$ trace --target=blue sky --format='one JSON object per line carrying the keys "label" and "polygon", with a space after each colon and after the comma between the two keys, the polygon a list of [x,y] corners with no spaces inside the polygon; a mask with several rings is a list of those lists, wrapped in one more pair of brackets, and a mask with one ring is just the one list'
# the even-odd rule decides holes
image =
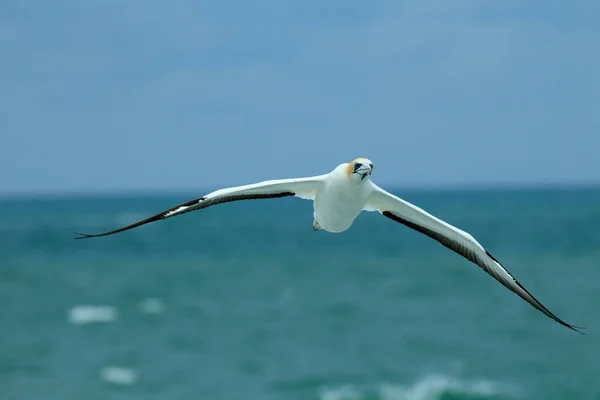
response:
{"label": "blue sky", "polygon": [[195,189],[247,183],[264,179],[321,174],[357,156],[372,158],[376,167],[373,179],[383,184],[416,185],[548,182],[600,182],[600,49],[600,3],[596,1],[431,0],[388,1],[251,1],[59,0],[53,1],[5,0],[0,7],[0,193]]}

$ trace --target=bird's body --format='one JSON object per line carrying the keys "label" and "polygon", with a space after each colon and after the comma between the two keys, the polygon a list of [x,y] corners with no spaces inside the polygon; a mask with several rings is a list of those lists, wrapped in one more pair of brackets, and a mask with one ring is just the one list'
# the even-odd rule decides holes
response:
{"label": "bird's body", "polygon": [[319,227],[326,231],[332,233],[338,233],[343,232],[350,228],[356,218],[364,208],[368,201],[372,192],[371,181],[364,182],[356,182],[348,178],[346,164],[341,164],[325,177],[320,187],[316,193],[313,204],[314,210],[313,216]]}
{"label": "bird's body", "polygon": [[179,205],[146,219],[112,231],[93,235],[83,234],[77,239],[111,235],[149,223],[228,202],[244,200],[288,197],[292,196],[313,201],[313,230],[340,233],[349,229],[358,215],[363,211],[375,212],[428,236],[472,262],[541,312],[561,324],[577,331],[579,327],[567,323],[558,318],[529,293],[473,236],[439,219],[420,208],[384,190],[372,182],[373,162],[364,158],[359,158],[347,163],[342,163],[327,174],[309,177],[265,181],[253,184],[221,189]]}

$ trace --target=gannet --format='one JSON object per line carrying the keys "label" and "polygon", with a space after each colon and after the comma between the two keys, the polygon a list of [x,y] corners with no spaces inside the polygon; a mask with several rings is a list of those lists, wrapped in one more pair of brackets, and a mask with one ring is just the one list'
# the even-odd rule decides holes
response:
{"label": "gannet", "polygon": [[585,328],[569,324],[560,319],[551,312],[521,285],[505,267],[495,258],[470,234],[441,220],[422,209],[386,191],[375,184],[371,179],[374,167],[373,162],[366,158],[357,158],[349,162],[340,164],[329,173],[316,176],[286,179],[270,180],[257,183],[220,189],[172,208],[143,220],[112,231],[96,234],[87,234],[77,233],[79,239],[106,236],[121,232],[146,224],[224,203],[242,200],[279,198],[291,196],[313,201],[313,231],[321,230],[332,233],[340,233],[349,229],[358,215],[363,211],[375,212],[428,236],[472,262],[537,309],[560,324],[580,333]]}

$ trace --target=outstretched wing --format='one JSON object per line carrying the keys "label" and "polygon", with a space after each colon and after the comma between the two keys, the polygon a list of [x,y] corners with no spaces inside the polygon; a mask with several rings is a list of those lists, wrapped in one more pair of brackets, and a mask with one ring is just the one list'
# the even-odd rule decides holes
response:
{"label": "outstretched wing", "polygon": [[553,314],[522,286],[500,262],[496,259],[479,243],[469,234],[437,218],[418,207],[393,195],[373,184],[374,191],[369,201],[365,207],[365,211],[377,211],[391,219],[430,237],[479,266],[483,270],[537,309],[562,325],[581,333],[578,329],[585,329],[585,328],[572,325],[563,321]]}
{"label": "outstretched wing", "polygon": [[153,222],[184,214],[189,212],[206,208],[214,205],[241,200],[278,198],[284,197],[293,196],[305,199],[313,200],[323,181],[327,175],[321,175],[312,177],[275,180],[271,180],[248,185],[226,188],[217,190],[206,195],[176,206],[146,219],[118,229],[98,234],[90,234],[76,233],[80,237],[75,237],[78,239],[106,236],[132,229]]}

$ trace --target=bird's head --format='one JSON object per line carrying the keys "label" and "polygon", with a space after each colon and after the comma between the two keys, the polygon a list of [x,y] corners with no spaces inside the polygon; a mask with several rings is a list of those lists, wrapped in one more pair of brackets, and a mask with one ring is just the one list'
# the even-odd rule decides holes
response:
{"label": "bird's head", "polygon": [[357,158],[352,161],[347,165],[346,172],[347,176],[354,181],[359,183],[363,183],[368,181],[372,173],[373,169],[373,163],[369,159],[363,158]]}

